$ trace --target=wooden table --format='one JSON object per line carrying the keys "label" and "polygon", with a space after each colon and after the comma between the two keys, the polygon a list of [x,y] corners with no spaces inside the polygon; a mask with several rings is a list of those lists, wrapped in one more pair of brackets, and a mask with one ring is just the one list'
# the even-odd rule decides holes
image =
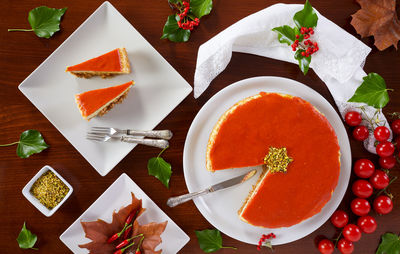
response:
{"label": "wooden table", "polygon": [[[43,134],[50,148],[27,159],[22,159],[16,156],[14,147],[1,148],[0,171],[0,245],[1,253],[70,253],[69,249],[59,240],[60,234],[93,203],[114,180],[123,173],[127,173],[192,239],[179,253],[202,253],[193,231],[213,228],[200,213],[192,201],[175,208],[169,208],[166,204],[167,198],[187,191],[184,179],[182,165],[182,155],[186,135],[192,121],[199,110],[216,92],[236,81],[251,77],[267,75],[287,77],[308,85],[321,94],[336,108],[333,99],[325,85],[312,70],[306,77],[301,73],[296,65],[257,56],[235,53],[226,70],[214,80],[208,90],[197,101],[191,94],[170,114],[156,127],[160,129],[171,129],[174,134],[170,149],[163,154],[164,158],[172,164],[173,172],[169,189],[164,188],[158,180],[147,174],[147,160],[157,154],[160,150],[142,146],[138,146],[130,153],[105,177],[101,177],[90,165],[16,87],[42,62],[101,4],[103,0],[69,1],[56,0],[49,2],[40,2],[31,0],[19,1],[4,0],[0,2],[0,87],[0,126],[1,132],[0,143],[8,143],[18,140],[20,133],[28,129],[37,129]],[[189,42],[185,43],[174,43],[160,39],[163,26],[168,16],[172,13],[166,0],[140,1],[135,0],[125,1],[110,1],[122,14],[189,83],[193,84],[193,80],[198,47],[203,43],[230,25],[248,15],[278,2],[254,0],[240,1],[216,0],[211,15],[203,18],[198,29],[193,32]],[[21,191],[23,187],[40,168],[46,164],[54,167],[74,188],[74,193],[60,209],[52,217],[46,218],[22,196]],[[382,52],[373,47],[373,38],[367,38],[362,41],[373,48],[364,68],[366,72],[377,72],[385,78],[388,86],[396,90],[390,94],[391,100],[385,110],[387,112],[400,111],[400,54],[392,47]],[[55,8],[69,7],[62,21],[61,30],[50,39],[40,39],[32,33],[8,33],[6,28],[28,28],[27,17],[29,11],[42,4],[49,4]],[[395,208],[389,215],[377,216],[378,228],[375,233],[363,236],[361,240],[355,244],[355,253],[374,253],[379,243],[381,234],[388,231],[399,233],[400,223],[399,197],[400,193],[400,180],[393,184],[391,190],[396,196],[394,200]],[[340,1],[320,0],[313,2],[314,7],[345,30],[359,38],[350,24],[350,16],[360,8],[354,1]],[[323,235],[332,238],[337,230],[327,221],[323,226],[305,238],[286,245],[276,247],[276,253],[317,253],[316,242]],[[38,235],[37,246],[40,252],[19,250],[16,239],[24,221],[32,231]],[[245,244],[223,235],[223,245],[237,247],[238,251],[222,250],[218,253],[257,253],[255,246]],[[377,163],[377,156],[368,153],[360,143],[350,137],[353,159],[368,158]],[[348,211],[352,195],[349,190],[340,207]],[[399,166],[392,171],[394,175],[399,175]],[[296,4],[304,2],[296,0]]]}

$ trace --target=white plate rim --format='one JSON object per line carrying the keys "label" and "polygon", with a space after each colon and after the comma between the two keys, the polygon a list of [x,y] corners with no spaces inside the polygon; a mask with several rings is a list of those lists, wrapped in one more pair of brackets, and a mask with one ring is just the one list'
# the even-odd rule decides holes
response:
{"label": "white plate rim", "polygon": [[[347,189],[350,178],[351,170],[351,150],[349,141],[346,130],[341,119],[332,106],[323,96],[311,88],[297,81],[286,78],[274,76],[259,76],[245,79],[235,82],[219,91],[206,102],[195,117],[189,129],[185,142],[183,154],[183,166],[185,182],[189,192],[198,191],[192,187],[189,177],[190,173],[189,164],[188,151],[191,144],[191,138],[195,133],[195,126],[201,121],[200,119],[208,107],[218,101],[221,103],[225,93],[231,92],[235,89],[239,89],[253,82],[271,82],[279,80],[306,91],[317,98],[322,101],[329,110],[334,113],[335,120],[339,125],[335,131],[339,142],[341,154],[341,172],[339,182],[335,189],[332,198],[335,194],[337,198],[335,200],[331,199],[324,207],[321,212],[302,222],[294,226],[304,224],[317,217],[321,217],[318,223],[311,225],[308,223],[308,228],[299,234],[283,241],[278,237],[272,241],[272,245],[280,245],[295,241],[304,237],[310,234],[316,230],[326,222],[339,205],[344,196]],[[239,232],[233,232],[226,230],[224,226],[218,221],[209,216],[203,197],[201,197],[193,200],[197,208],[210,224],[225,234],[237,240],[251,244],[258,245],[258,238],[243,237]],[[271,92],[282,92],[272,89],[264,88],[259,91]],[[325,211],[329,203],[332,207],[329,211]],[[282,229],[290,230],[293,226]],[[268,230],[273,232],[275,229]],[[250,96],[255,94],[250,94]]]}

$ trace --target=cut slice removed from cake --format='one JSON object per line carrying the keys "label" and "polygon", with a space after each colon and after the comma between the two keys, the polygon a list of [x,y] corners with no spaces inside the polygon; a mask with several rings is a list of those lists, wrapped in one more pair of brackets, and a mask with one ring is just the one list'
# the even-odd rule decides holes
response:
{"label": "cut slice removed from cake", "polygon": [[125,48],[118,48],[102,55],[72,66],[68,66],[65,72],[69,72],[74,75],[81,78],[89,78],[93,76],[100,76],[103,78],[109,77],[118,74],[125,74],[130,73],[130,67],[128,58],[127,53]]}
{"label": "cut slice removed from cake", "polygon": [[130,81],[124,84],[111,87],[93,90],[88,91],[80,94],[75,95],[75,99],[79,109],[83,118],[89,121],[92,118],[96,116],[101,116],[105,114],[117,104],[122,102],[127,95],[130,88],[134,85],[134,81]]}

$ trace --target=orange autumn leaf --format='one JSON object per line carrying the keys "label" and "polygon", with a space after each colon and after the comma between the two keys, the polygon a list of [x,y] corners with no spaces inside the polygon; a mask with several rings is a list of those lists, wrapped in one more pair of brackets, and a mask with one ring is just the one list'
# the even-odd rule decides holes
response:
{"label": "orange autumn leaf", "polygon": [[400,24],[396,12],[396,0],[356,0],[362,8],[352,15],[352,19],[351,24],[362,37],[374,36],[375,40],[375,46],[381,51],[393,45],[397,50],[397,45],[400,38]]}
{"label": "orange autumn leaf", "polygon": [[[79,247],[88,249],[90,254],[113,254],[116,250],[115,248],[123,239],[118,239],[112,243],[107,243],[107,240],[113,235],[121,231],[125,223],[126,219],[131,212],[138,212],[136,219],[146,210],[142,206],[142,201],[136,198],[132,192],[132,203],[122,208],[117,212],[113,211],[112,222],[108,223],[100,219],[96,221],[85,222],[81,222],[83,229],[84,229],[86,238],[93,240],[86,244],[79,245]],[[158,223],[153,222],[145,225],[140,225],[135,219],[133,223],[133,229],[128,238],[136,235],[143,234],[144,238],[141,247],[142,253],[147,254],[152,254],[161,253],[161,251],[155,251],[155,249],[162,241],[161,236],[168,222]],[[132,249],[136,249],[137,245],[135,244]]]}

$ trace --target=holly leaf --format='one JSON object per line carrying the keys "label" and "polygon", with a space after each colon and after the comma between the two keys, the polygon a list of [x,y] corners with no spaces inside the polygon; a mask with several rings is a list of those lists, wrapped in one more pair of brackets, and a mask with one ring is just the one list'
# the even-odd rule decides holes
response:
{"label": "holly leaf", "polygon": [[20,248],[25,249],[34,249],[38,250],[35,248],[33,248],[37,240],[37,236],[27,229],[26,226],[25,221],[23,225],[23,226],[18,236],[17,241],[19,245]]}
{"label": "holly leaf", "polygon": [[309,65],[311,61],[311,56],[306,57],[301,55],[302,52],[305,52],[305,50],[300,49],[296,51],[295,56],[294,56],[297,61],[298,59],[299,67],[305,76],[306,75],[309,69]]}
{"label": "holly leaf", "polygon": [[397,49],[397,45],[400,38],[400,23],[396,11],[396,1],[392,0],[357,0],[361,7],[362,8],[352,15],[351,25],[355,28],[356,32],[362,37],[374,36],[375,41],[375,45],[380,51],[384,50],[392,45]]}
{"label": "holly leaf", "polygon": [[209,14],[211,12],[213,5],[212,0],[191,0],[190,3],[191,12],[197,17],[200,19],[202,17]]}
{"label": "holly leaf", "polygon": [[356,90],[354,94],[348,101],[351,102],[357,102],[364,103],[377,109],[383,108],[389,102],[389,97],[387,91],[386,84],[383,78],[379,74],[375,73],[370,73],[363,78],[363,82]]}
{"label": "holly leaf", "polygon": [[171,165],[164,160],[164,159],[160,157],[160,155],[164,150],[156,157],[151,158],[148,162],[147,169],[148,167],[148,174],[154,176],[158,179],[168,188],[169,188],[169,183],[172,172],[171,167]]}
{"label": "holly leaf", "polygon": [[175,14],[169,15],[163,29],[163,34],[161,38],[162,39],[167,39],[174,42],[185,42],[189,40],[191,32],[188,30],[183,29],[178,27],[179,16]]}
{"label": "holly leaf", "polygon": [[289,46],[293,44],[296,39],[296,35],[299,35],[299,39],[297,39],[301,42],[303,39],[303,35],[301,35],[298,28],[297,27],[293,28],[287,25],[283,25],[285,26],[276,27],[271,30],[274,31],[278,33],[278,39],[280,43],[285,43],[289,45]]}
{"label": "holly leaf", "polygon": [[26,130],[20,135],[20,139],[18,143],[17,151],[17,155],[22,158],[26,158],[35,153],[39,153],[45,149],[49,147],[45,142],[40,132],[36,130]]}
{"label": "holly leaf", "polygon": [[318,17],[316,13],[310,3],[306,0],[303,10],[302,10],[294,14],[293,20],[298,28],[299,29],[302,27],[311,28],[309,27],[315,28],[317,25]]}
{"label": "holly leaf", "polygon": [[382,239],[380,244],[377,249],[376,254],[400,254],[400,237],[395,234],[390,233],[386,233],[382,235]]}

